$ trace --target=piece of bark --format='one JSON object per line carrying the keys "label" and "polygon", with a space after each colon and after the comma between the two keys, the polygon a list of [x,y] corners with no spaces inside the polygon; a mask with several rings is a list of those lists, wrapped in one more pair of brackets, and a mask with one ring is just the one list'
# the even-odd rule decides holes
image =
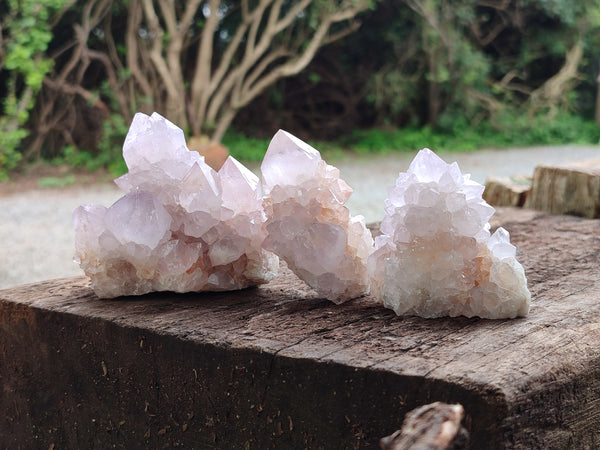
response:
{"label": "piece of bark", "polygon": [[466,317],[430,319],[397,316],[368,295],[339,306],[320,298],[285,267],[279,276],[264,286],[232,292],[179,294],[163,293],[108,300],[97,299],[84,276],[55,280],[0,290],[0,433],[0,448],[206,448],[377,448],[381,437],[398,428],[398,420],[409,411],[434,400],[464,405],[471,449],[596,448],[600,439],[600,220],[555,216],[518,208],[498,208],[491,225],[507,228],[527,276],[533,299],[529,316],[512,320],[485,320]]}
{"label": "piece of bark", "polygon": [[525,203],[527,196],[531,189],[531,176],[518,175],[508,178],[499,178],[491,177],[486,180],[485,189],[482,197],[492,206],[501,206],[522,207]]}
{"label": "piece of bark", "polygon": [[535,168],[531,191],[525,203],[525,207],[557,214],[567,214],[590,218],[600,218],[600,159],[595,159],[558,166],[552,166],[542,165]]}
{"label": "piece of bark", "polygon": [[461,423],[464,416],[464,408],[459,404],[452,405],[440,402],[436,402],[414,409],[407,414],[400,429],[391,435],[381,439],[380,446],[382,450],[406,450],[410,449],[435,450],[459,450],[465,448],[468,441],[468,433]]}

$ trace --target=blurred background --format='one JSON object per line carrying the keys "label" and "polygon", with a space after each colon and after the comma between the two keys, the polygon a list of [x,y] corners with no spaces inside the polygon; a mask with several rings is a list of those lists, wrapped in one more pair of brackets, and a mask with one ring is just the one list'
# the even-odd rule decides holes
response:
{"label": "blurred background", "polygon": [[256,169],[274,132],[282,127],[315,146],[329,162],[340,167],[343,176],[356,191],[349,204],[352,214],[364,213],[368,221],[381,220],[385,191],[419,148],[431,147],[449,161],[455,160],[481,184],[488,175],[530,174],[537,163],[596,157],[600,135],[600,3],[596,0],[333,0],[132,0],[126,1],[0,0],[0,179],[0,287],[80,273],[70,259],[73,247],[70,214],[79,203],[111,203],[120,196],[109,180],[127,171],[120,150],[134,113],[157,111],[185,130],[190,148],[201,152],[226,151]]}

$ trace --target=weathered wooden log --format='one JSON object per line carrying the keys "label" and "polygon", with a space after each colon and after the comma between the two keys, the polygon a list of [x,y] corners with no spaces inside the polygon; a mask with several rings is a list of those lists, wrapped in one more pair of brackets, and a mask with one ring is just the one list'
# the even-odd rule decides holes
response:
{"label": "weathered wooden log", "polygon": [[503,206],[522,207],[525,203],[527,196],[531,189],[531,176],[518,175],[508,178],[501,178],[489,177],[486,181],[483,197],[490,205],[499,207]]}
{"label": "weathered wooden log", "polygon": [[381,439],[380,446],[382,450],[407,450],[411,449],[444,450],[460,450],[466,447],[468,440],[468,432],[461,424],[464,414],[464,408],[459,404],[450,405],[442,402],[437,402],[422,406],[409,412],[404,419],[401,429],[391,435]]}
{"label": "weathered wooden log", "polygon": [[531,191],[525,203],[525,207],[557,214],[568,214],[590,218],[600,218],[600,158],[561,166],[552,166],[542,165],[535,168]]}
{"label": "weathered wooden log", "polygon": [[0,291],[0,444],[0,448],[268,448],[378,448],[380,438],[392,432],[408,411],[433,401],[463,404],[471,448],[594,448],[600,438],[600,221],[542,214],[531,210],[499,208],[492,226],[503,225],[509,230],[527,274],[533,299],[529,317],[512,320],[398,317],[368,295],[339,306],[322,299],[287,270],[266,286],[234,292],[185,294],[164,293],[110,300],[98,300],[85,277],[54,280]]}

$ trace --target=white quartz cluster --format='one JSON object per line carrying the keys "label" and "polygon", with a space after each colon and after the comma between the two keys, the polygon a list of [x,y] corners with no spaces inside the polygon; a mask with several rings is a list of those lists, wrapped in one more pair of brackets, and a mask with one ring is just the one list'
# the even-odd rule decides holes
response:
{"label": "white quartz cluster", "polygon": [[488,221],[495,211],[482,198],[484,187],[470,179],[470,175],[462,175],[456,163],[448,164],[428,149],[423,149],[417,155],[406,172],[399,175],[395,186],[389,190],[385,208],[385,217],[381,225],[382,235],[375,239],[375,251],[369,259],[372,293],[399,315],[416,315],[430,318],[444,316],[478,316],[484,318],[510,318],[527,315],[531,298],[523,268],[515,258],[516,248],[510,244],[508,232],[500,227],[491,237]]}
{"label": "white quartz cluster", "polygon": [[178,292],[210,290],[233,290],[267,282],[275,275],[278,267],[278,258],[261,247],[265,234],[264,224],[266,217],[263,209],[259,178],[230,156],[218,172],[209,167],[199,153],[188,150],[182,130],[155,112],[151,117],[137,113],[124,143],[123,153],[129,172],[115,181],[126,194],[109,208],[98,205],[85,205],[76,209],[73,216],[75,232],[76,260],[91,279],[93,288],[99,297],[112,297],[167,290]]}
{"label": "white quartz cluster", "polygon": [[272,251],[287,263],[290,269],[323,297],[339,303],[367,293],[369,288],[367,260],[373,249],[373,240],[362,216],[351,217],[344,204],[353,191],[339,176],[339,170],[325,162],[317,150],[289,133],[280,130],[274,136],[268,148],[261,167],[267,217],[267,237],[262,246]]}
{"label": "white quartz cluster", "polygon": [[487,318],[509,318],[528,314],[530,298],[524,271],[515,258],[516,251],[504,229],[500,228],[491,236],[488,220],[495,210],[482,199],[483,187],[461,173],[456,163],[447,164],[428,149],[422,150],[389,191],[380,235],[374,242],[362,216],[351,217],[344,204],[353,191],[340,177],[339,170],[325,162],[317,150],[282,129],[271,140],[262,164],[262,191],[258,177],[230,156],[218,172],[207,165],[200,154],[188,150],[182,130],[155,112],[152,116],[136,114],[122,150],[129,172],[115,181],[126,194],[109,208],[98,205],[82,205],[74,211],[76,259],[89,277],[97,296],[107,298],[158,291],[176,292],[233,290],[264,283],[275,277],[281,257],[291,270],[322,296],[338,304],[371,291],[383,304],[397,313],[430,317],[465,315]]}

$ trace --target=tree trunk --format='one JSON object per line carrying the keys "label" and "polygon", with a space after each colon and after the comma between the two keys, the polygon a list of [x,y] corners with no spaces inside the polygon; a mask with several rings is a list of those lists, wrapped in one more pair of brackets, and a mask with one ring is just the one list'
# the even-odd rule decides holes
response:
{"label": "tree trunk", "polygon": [[489,204],[496,207],[501,206],[507,206],[520,207],[524,206],[527,197],[531,189],[531,176],[519,175],[508,178],[501,178],[489,177],[486,181],[483,197]]}
{"label": "tree trunk", "polygon": [[583,217],[592,218],[600,218],[600,158],[567,165],[555,166],[540,166],[536,167],[533,179],[531,192],[525,203],[525,207],[538,210],[550,212],[554,214],[570,214]]}
{"label": "tree trunk", "polygon": [[581,42],[576,42],[567,52],[565,56],[565,63],[556,74],[544,82],[544,84],[531,93],[529,100],[529,116],[532,117],[539,111],[547,109],[550,117],[553,117],[561,106],[566,106],[568,99],[567,92],[572,89],[577,80],[579,66],[583,57],[583,46]]}

